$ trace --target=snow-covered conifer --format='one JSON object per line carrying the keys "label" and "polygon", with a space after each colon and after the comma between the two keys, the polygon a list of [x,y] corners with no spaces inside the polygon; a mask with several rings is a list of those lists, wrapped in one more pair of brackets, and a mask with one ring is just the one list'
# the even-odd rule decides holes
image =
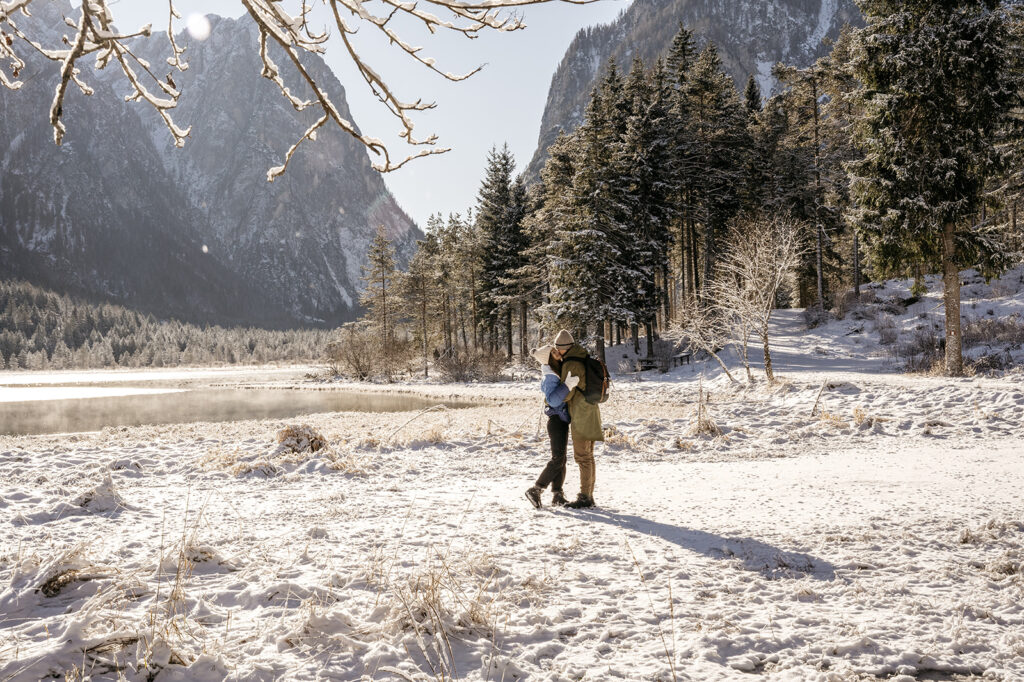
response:
{"label": "snow-covered conifer", "polygon": [[859,134],[867,156],[851,166],[858,224],[868,239],[874,263],[895,268],[909,259],[942,264],[945,289],[945,366],[951,376],[963,373],[959,268],[980,263],[994,269],[1004,253],[984,222],[977,220],[987,179],[997,170],[1000,157],[996,145],[997,132],[1020,99],[1020,82],[1009,49],[1008,14],[997,0],[958,0],[940,3],[865,0],[861,3],[868,25],[858,33],[854,51],[856,74],[863,83],[864,117]]}

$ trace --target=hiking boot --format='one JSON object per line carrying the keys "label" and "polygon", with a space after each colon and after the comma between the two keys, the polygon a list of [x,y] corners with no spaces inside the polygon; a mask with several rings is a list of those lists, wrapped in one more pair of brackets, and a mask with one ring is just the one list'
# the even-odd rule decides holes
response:
{"label": "hiking boot", "polygon": [[525,496],[534,507],[539,509],[542,505],[541,496],[542,490],[536,486],[532,486],[525,491]]}
{"label": "hiking boot", "polygon": [[562,491],[554,491],[551,502],[552,506],[566,506],[569,502],[564,495]]}
{"label": "hiking boot", "polygon": [[566,506],[573,509],[588,508],[595,506],[595,502],[593,497],[581,493],[574,501],[567,504]]}

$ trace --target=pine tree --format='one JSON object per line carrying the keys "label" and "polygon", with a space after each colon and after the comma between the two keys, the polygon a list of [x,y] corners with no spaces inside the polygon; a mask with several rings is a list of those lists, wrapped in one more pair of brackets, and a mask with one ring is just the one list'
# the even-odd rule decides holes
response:
{"label": "pine tree", "polygon": [[692,149],[686,171],[690,174],[691,196],[688,207],[694,219],[702,228],[703,288],[711,280],[718,245],[718,239],[728,221],[739,210],[743,172],[744,157],[750,147],[746,137],[745,114],[731,78],[724,73],[719,55],[714,45],[710,43],[696,60],[686,84],[686,106],[692,129]]}
{"label": "pine tree", "polygon": [[677,216],[674,228],[678,251],[679,292],[684,301],[695,300],[699,286],[698,261],[698,244],[695,221],[694,198],[696,171],[695,144],[687,94],[687,85],[695,59],[696,51],[692,33],[681,22],[666,59],[666,67],[670,99],[669,111],[670,125],[675,132],[673,140],[673,161],[670,181],[674,189],[674,200]]}
{"label": "pine tree", "polygon": [[[429,350],[432,334],[431,321],[437,318],[437,304],[440,300],[444,304],[444,290],[438,286],[438,261],[441,256],[438,244],[438,234],[431,232],[417,244],[417,250],[409,262],[407,271],[401,275],[400,293],[405,313],[410,319],[415,321],[415,330],[414,337],[418,342],[422,355],[424,377],[429,377]],[[443,320],[447,316],[442,307],[441,316]]]}
{"label": "pine tree", "polygon": [[506,143],[502,149],[492,148],[488,155],[486,171],[478,196],[478,207],[476,223],[482,242],[483,254],[481,289],[482,317],[490,333],[492,349],[496,349],[498,330],[503,322],[506,335],[507,355],[512,356],[512,326],[508,292],[501,280],[516,267],[521,239],[521,223],[513,222],[515,213],[512,208],[514,159]]}
{"label": "pine tree", "polygon": [[822,69],[824,98],[822,109],[824,123],[822,129],[823,165],[828,171],[825,176],[825,203],[834,214],[834,222],[849,251],[849,281],[853,286],[855,297],[859,302],[862,277],[859,234],[848,219],[851,204],[850,187],[850,176],[846,169],[846,165],[861,157],[861,152],[855,142],[854,124],[861,118],[861,100],[857,92],[858,83],[852,67],[853,28],[845,26],[836,40],[830,53],[818,62]]}
{"label": "pine tree", "polygon": [[395,303],[395,294],[397,275],[394,249],[386,234],[385,226],[380,225],[367,253],[368,265],[363,267],[363,280],[367,284],[360,298],[360,303],[368,309],[368,316],[376,328],[381,345],[382,354],[387,355],[394,339]]}
{"label": "pine tree", "polygon": [[628,113],[625,135],[614,147],[615,155],[614,163],[628,192],[624,199],[624,238],[622,243],[619,272],[623,279],[618,285],[623,297],[621,306],[629,312],[629,319],[647,327],[648,355],[652,357],[655,320],[666,298],[663,287],[667,277],[668,256],[671,240],[669,226],[674,216],[672,176],[673,133],[668,115],[669,91],[664,67],[660,59],[650,77],[644,72],[642,61],[636,59],[625,87],[625,109]]}
{"label": "pine tree", "polygon": [[577,209],[576,195],[573,190],[573,180],[578,153],[578,139],[576,134],[570,136],[561,131],[548,150],[548,158],[541,172],[541,181],[537,190],[539,202],[526,221],[526,229],[530,244],[530,260],[537,262],[535,285],[540,298],[537,310],[540,315],[541,325],[553,331],[559,324],[559,319],[552,296],[552,284],[562,263],[560,255],[563,251],[562,239],[574,223]]}
{"label": "pine tree", "polygon": [[[526,358],[528,351],[527,337],[528,313],[531,286],[528,278],[524,280],[522,276],[530,240],[525,228],[525,223],[528,212],[528,199],[525,179],[520,175],[512,183],[505,220],[506,232],[504,241],[505,253],[505,261],[503,273],[499,277],[499,286],[494,295],[510,316],[513,311],[518,312],[519,320],[520,358]],[[508,356],[512,356],[512,342],[511,323],[509,321],[508,348]]]}
{"label": "pine tree", "polygon": [[836,106],[826,110],[826,94],[830,92],[830,81],[836,71],[830,58],[823,58],[803,69],[778,64],[773,73],[787,89],[784,94],[788,110],[795,115],[791,133],[794,137],[791,144],[807,150],[806,156],[809,164],[809,174],[813,183],[807,193],[811,203],[804,210],[813,227],[813,261],[810,265],[815,281],[815,304],[820,311],[826,304],[826,273],[827,261],[836,261],[837,255],[832,245],[841,227],[840,212],[835,202],[828,203],[829,190],[845,184],[845,172],[841,164],[845,159],[841,141],[831,134],[829,116],[838,113]]}
{"label": "pine tree", "polygon": [[1011,70],[1007,17],[996,0],[950,0],[946,2],[865,0],[861,3],[868,25],[858,33],[854,67],[864,86],[865,117],[860,134],[867,156],[852,166],[857,222],[869,240],[875,261],[894,267],[912,257],[942,263],[945,307],[945,362],[948,375],[963,374],[960,326],[960,267],[981,262],[997,268],[1001,256],[1000,247],[984,229],[976,229],[972,216],[981,208],[986,179],[995,171],[999,157],[994,138],[1012,107],[1019,102],[1020,84]]}
{"label": "pine tree", "polygon": [[558,225],[559,232],[553,241],[550,297],[546,311],[555,324],[576,329],[581,335],[593,324],[598,323],[601,334],[605,318],[624,319],[625,311],[616,307],[616,283],[621,281],[616,269],[621,253],[620,246],[623,236],[621,221],[623,206],[620,200],[623,189],[621,183],[615,181],[611,146],[614,140],[602,84],[593,91],[585,113],[585,122],[572,136],[573,173],[571,185],[562,190],[571,194],[571,210],[564,213],[565,223]]}
{"label": "pine tree", "polygon": [[473,349],[478,350],[482,347],[481,334],[481,284],[483,277],[485,242],[470,209],[465,217],[455,214],[450,215],[446,232],[447,246],[443,247],[444,252],[450,255],[454,280],[454,311],[459,320],[459,329],[462,335],[464,350],[469,346],[465,327],[470,326],[473,336]]}
{"label": "pine tree", "polygon": [[753,75],[750,75],[745,86],[743,96],[745,107],[748,117],[754,117],[763,110],[763,105],[762,96],[759,85]]}

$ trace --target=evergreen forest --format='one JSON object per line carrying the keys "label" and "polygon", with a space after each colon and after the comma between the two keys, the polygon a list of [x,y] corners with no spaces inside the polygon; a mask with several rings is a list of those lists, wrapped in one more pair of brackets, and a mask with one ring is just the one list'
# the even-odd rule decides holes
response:
{"label": "evergreen forest", "polygon": [[[959,270],[975,266],[988,277],[1020,259],[1021,235],[1016,219],[1021,187],[1022,19],[1016,4],[984,0],[943,3],[864,0],[865,27],[846,27],[825,56],[804,69],[778,63],[773,70],[779,92],[762,93],[753,75],[740,89],[725,72],[715,44],[697,45],[693,33],[681,24],[668,53],[649,65],[636,58],[627,71],[610,62],[592,93],[581,125],[552,143],[538,183],[515,175],[515,161],[507,147],[491,149],[475,207],[461,214],[434,215],[406,273],[396,272],[383,243],[371,256],[375,287],[363,301],[384,348],[402,319],[424,360],[478,353],[525,357],[528,347],[560,328],[568,328],[602,354],[606,344],[657,338],[670,330],[698,333],[693,322],[736,330],[737,304],[763,297],[763,276],[738,265],[763,234],[786,235],[787,252],[755,256],[787,264],[772,292],[775,306],[805,307],[811,327],[857,304],[863,283],[897,275],[922,281],[924,273],[941,272],[945,277],[946,371],[960,374]],[[391,311],[382,314],[381,297],[391,295]]]}

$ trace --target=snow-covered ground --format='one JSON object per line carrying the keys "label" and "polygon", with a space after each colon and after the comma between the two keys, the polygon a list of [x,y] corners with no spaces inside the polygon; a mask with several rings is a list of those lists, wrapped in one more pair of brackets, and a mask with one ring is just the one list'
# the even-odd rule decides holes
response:
{"label": "snow-covered ground", "polygon": [[[895,373],[896,359],[879,337],[874,319],[834,321],[807,333],[798,312],[780,311],[775,327],[778,385],[731,383],[710,362],[618,380],[603,413],[609,440],[597,448],[596,510],[532,509],[521,495],[548,459],[535,382],[459,386],[428,384],[394,387],[439,396],[482,399],[479,407],[392,414],[334,413],[297,420],[123,428],[88,434],[0,438],[0,679],[184,679],[495,680],[735,680],[756,673],[773,680],[1024,679],[1024,376],[1013,370],[961,379]],[[995,295],[979,292],[980,315],[1005,316],[1021,309],[1018,288]],[[720,435],[695,434],[695,403],[700,383],[711,395],[706,408]],[[308,452],[301,429],[282,444],[277,431],[302,421],[324,436],[326,447]],[[893,317],[901,335],[923,320],[913,306]],[[579,476],[570,460],[567,494],[575,494]]]}

